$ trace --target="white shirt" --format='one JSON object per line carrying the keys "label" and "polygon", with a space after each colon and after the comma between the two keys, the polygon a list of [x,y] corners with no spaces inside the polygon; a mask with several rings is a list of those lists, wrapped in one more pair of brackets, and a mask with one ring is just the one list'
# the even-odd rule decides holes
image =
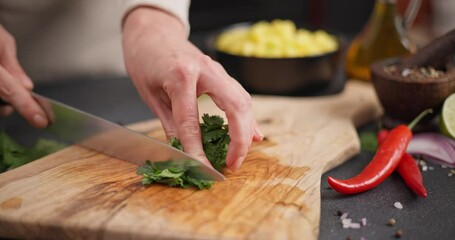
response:
{"label": "white shirt", "polygon": [[121,20],[131,10],[139,6],[150,6],[162,9],[174,15],[183,22],[189,32],[188,15],[190,0],[45,0],[0,0],[0,23],[15,37],[19,62],[34,82],[54,81],[77,77],[110,76],[126,76],[121,43]]}

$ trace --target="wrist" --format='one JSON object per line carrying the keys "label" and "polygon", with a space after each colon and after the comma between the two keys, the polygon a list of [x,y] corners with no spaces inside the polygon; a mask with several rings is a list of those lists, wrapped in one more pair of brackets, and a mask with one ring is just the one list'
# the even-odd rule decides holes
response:
{"label": "wrist", "polygon": [[162,37],[168,34],[175,36],[179,36],[186,39],[187,34],[186,32],[187,30],[182,22],[177,18],[171,14],[164,11],[160,9],[146,6],[142,6],[134,9],[129,12],[125,17],[123,25],[123,35],[130,35],[136,39],[142,35],[150,33],[151,35],[158,36]]}

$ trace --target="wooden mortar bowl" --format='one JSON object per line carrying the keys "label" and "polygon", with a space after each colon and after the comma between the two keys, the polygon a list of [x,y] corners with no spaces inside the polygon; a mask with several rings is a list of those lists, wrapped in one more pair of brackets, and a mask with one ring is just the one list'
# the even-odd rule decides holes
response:
{"label": "wooden mortar bowl", "polygon": [[394,76],[384,71],[384,67],[395,64],[399,67],[402,59],[395,57],[376,62],[371,65],[372,82],[376,93],[383,108],[385,115],[397,121],[407,123],[411,121],[420,113],[424,110],[432,107],[435,113],[439,112],[445,99],[451,94],[455,92],[455,69],[448,71],[441,77],[431,80],[421,80],[407,79],[401,76]]}

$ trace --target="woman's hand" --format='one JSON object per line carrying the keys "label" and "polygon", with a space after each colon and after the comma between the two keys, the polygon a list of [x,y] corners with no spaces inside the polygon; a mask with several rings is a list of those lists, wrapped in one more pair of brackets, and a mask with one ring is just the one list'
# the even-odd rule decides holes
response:
{"label": "woman's hand", "polygon": [[33,84],[19,64],[16,54],[16,47],[14,38],[0,25],[0,98],[10,105],[4,105],[0,104],[0,116],[6,116],[12,113],[14,108],[31,124],[36,127],[42,128],[47,126],[48,121],[45,113],[35,100],[31,97],[31,91],[33,88]]}
{"label": "woman's hand", "polygon": [[157,9],[146,7],[141,7],[132,11],[125,20],[123,31],[123,45],[126,68],[140,95],[149,107],[158,115],[168,138],[173,137],[178,137],[187,153],[209,165],[202,147],[197,97],[203,94],[209,95],[220,109],[225,112],[229,123],[229,132],[231,139],[227,156],[227,166],[232,170],[238,169],[245,158],[252,141],[260,141],[263,137],[253,116],[251,97],[241,86],[238,82],[227,74],[221,65],[205,55],[187,40],[186,31],[182,23],[176,18],[169,14]]}

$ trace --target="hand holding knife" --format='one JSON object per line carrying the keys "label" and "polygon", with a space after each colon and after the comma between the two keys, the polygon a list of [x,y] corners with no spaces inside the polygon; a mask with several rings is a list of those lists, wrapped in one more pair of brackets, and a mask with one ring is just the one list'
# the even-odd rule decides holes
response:
{"label": "hand holding knife", "polygon": [[[108,155],[138,165],[143,165],[147,159],[153,162],[164,161],[172,161],[176,164],[180,164],[194,167],[193,171],[198,173],[198,178],[206,180],[225,180],[224,176],[213,168],[204,164],[185,153],[174,148],[160,141],[121,126],[51,99],[33,93],[32,96],[45,112],[50,124],[43,130],[50,133],[63,142],[70,142]],[[1,101],[0,105],[4,105],[5,101]]]}

